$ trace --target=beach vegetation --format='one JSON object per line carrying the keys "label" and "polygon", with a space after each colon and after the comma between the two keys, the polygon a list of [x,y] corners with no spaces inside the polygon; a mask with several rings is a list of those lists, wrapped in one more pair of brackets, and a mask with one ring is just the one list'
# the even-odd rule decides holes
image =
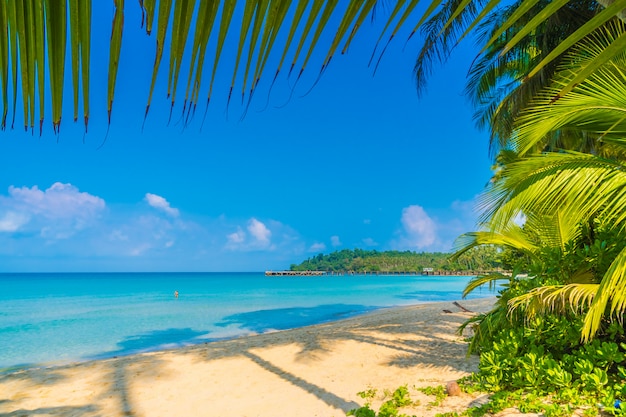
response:
{"label": "beach vegetation", "polygon": [[446,388],[442,385],[437,386],[429,386],[425,387],[417,388],[417,390],[427,395],[436,397],[435,399],[427,404],[428,408],[429,407],[441,406],[442,402],[447,396]]}
{"label": "beach vegetation", "polygon": [[[626,56],[623,49],[581,79],[580,75],[589,63],[613,45],[613,40],[626,35],[626,28],[620,20],[614,20],[565,55],[551,82],[534,97],[516,119],[505,150],[500,152],[494,177],[481,200],[483,215],[482,230],[463,235],[459,241],[459,252],[485,244],[505,248],[514,272],[509,276],[486,275],[477,277],[465,290],[468,294],[479,284],[505,279],[492,311],[473,318],[464,324],[474,330],[469,351],[480,355],[479,371],[466,380],[467,385],[492,393],[489,412],[512,406],[524,411],[540,412],[546,415],[571,415],[577,409],[586,415],[623,414],[620,403],[626,396],[626,344],[624,324],[626,309],[626,214],[624,202],[626,149],[624,140],[626,105],[621,98],[626,91]],[[568,141],[555,144],[554,138],[567,136]]]}
{"label": "beach vegetation", "polygon": [[369,400],[373,399],[376,395],[377,393],[377,389],[373,388],[370,388],[366,390],[358,393],[357,394],[358,396],[364,399]]}
{"label": "beach vegetation", "polygon": [[455,259],[450,259],[450,253],[438,252],[388,251],[383,251],[356,249],[346,249],[326,254],[319,254],[309,258],[298,264],[292,264],[289,268],[293,271],[321,271],[343,273],[394,272],[405,272],[422,273],[425,267],[438,272],[447,272],[470,273],[474,271],[491,271],[500,269],[500,252],[493,246],[488,245],[469,249]]}
{"label": "beach vegetation", "polygon": [[407,385],[403,385],[392,391],[387,389],[383,390],[382,402],[377,413],[372,407],[372,400],[376,397],[377,389],[370,389],[358,393],[357,395],[366,400],[365,404],[358,408],[347,411],[347,415],[358,417],[409,417],[407,414],[401,413],[401,408],[415,406],[420,402],[412,400]]}
{"label": "beach vegetation", "polygon": [[356,409],[349,410],[346,414],[347,416],[362,417],[376,417],[376,412],[372,409],[371,408],[369,404],[365,404],[365,405],[360,407]]}

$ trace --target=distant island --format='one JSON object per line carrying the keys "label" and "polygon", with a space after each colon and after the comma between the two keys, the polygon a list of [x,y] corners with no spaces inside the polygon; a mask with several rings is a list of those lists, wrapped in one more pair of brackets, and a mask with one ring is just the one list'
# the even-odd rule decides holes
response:
{"label": "distant island", "polygon": [[319,254],[306,260],[299,264],[290,265],[290,271],[322,271],[328,273],[418,273],[449,274],[472,274],[489,271],[499,270],[503,268],[500,255],[495,247],[484,246],[470,250],[454,260],[450,260],[451,254],[442,252],[383,251],[355,249],[351,250],[347,249],[326,254]]}

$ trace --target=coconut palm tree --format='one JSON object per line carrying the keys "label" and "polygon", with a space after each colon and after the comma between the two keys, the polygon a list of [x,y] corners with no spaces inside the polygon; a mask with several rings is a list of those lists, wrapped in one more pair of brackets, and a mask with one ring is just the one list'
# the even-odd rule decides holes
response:
{"label": "coconut palm tree", "polygon": [[[614,237],[607,243],[618,246],[626,228],[626,102],[626,53],[622,51],[556,101],[554,97],[592,60],[603,54],[626,30],[626,26],[620,22],[614,22],[572,51],[553,85],[540,94],[517,121],[511,144],[516,153],[504,160],[496,177],[485,194],[481,203],[492,234],[506,227],[521,213],[534,218],[557,215],[575,225],[599,224]],[[622,245],[607,265],[594,280],[583,282],[573,280],[540,287],[512,301],[513,306],[533,305],[532,311],[537,311],[539,305],[552,309],[563,305],[585,314],[583,339],[589,339],[598,331],[604,319],[621,318],[626,309],[626,249]],[[582,141],[589,141],[590,149],[587,153],[568,150],[536,153],[537,147],[541,148],[562,131]]]}
{"label": "coconut palm tree", "polygon": [[[536,94],[549,85],[556,71],[562,56],[543,67],[536,75],[525,82],[522,82],[535,65],[541,61],[565,39],[581,27],[598,12],[598,6],[596,2],[579,1],[568,3],[547,19],[536,30],[513,47],[504,52],[506,46],[519,30],[536,14],[545,6],[540,2],[533,8],[524,21],[519,22],[510,30],[505,32],[486,49],[479,54],[469,71],[466,92],[475,109],[475,118],[479,127],[488,129],[490,133],[490,151],[495,157],[501,149],[509,148],[508,142],[511,137],[514,123]],[[482,23],[479,28],[479,38],[489,39],[520,5],[519,3],[500,9]],[[559,147],[560,142],[555,140],[555,146]]]}

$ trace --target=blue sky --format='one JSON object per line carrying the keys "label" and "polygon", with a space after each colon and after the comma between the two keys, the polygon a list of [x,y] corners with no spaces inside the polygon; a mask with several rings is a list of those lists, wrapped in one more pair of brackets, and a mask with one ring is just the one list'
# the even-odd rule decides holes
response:
{"label": "blue sky", "polygon": [[[263,82],[245,118],[241,119],[243,109],[235,99],[226,112],[226,100],[232,67],[224,64],[203,124],[201,113],[184,129],[178,121],[181,107],[177,106],[168,125],[169,104],[165,96],[165,71],[161,74],[145,128],[142,124],[154,56],[154,40],[139,29],[140,16],[136,4],[128,5],[120,69],[111,125],[107,135],[105,96],[109,30],[113,11],[108,2],[96,2],[94,13],[94,47],[89,134],[84,135],[82,123],[71,122],[72,106],[68,88],[61,134],[54,135],[48,116],[42,137],[23,132],[20,113],[14,130],[0,132],[0,271],[256,271],[282,269],[316,254],[354,248],[383,250],[448,251],[457,235],[475,228],[474,200],[491,176],[486,133],[475,129],[471,109],[463,95],[465,75],[475,52],[468,42],[443,66],[435,67],[426,95],[418,99],[411,72],[420,42],[410,41],[403,52],[404,37],[392,44],[375,77],[367,65],[380,25],[362,32],[347,55],[336,57],[318,84],[306,95],[317,73],[313,66],[291,95],[293,81],[282,75],[268,96],[269,74]],[[232,43],[223,60],[226,64],[235,47]]]}

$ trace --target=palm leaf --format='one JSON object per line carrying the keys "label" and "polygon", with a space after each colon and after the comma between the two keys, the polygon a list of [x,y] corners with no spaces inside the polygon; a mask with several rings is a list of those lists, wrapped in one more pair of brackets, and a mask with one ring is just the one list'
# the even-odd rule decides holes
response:
{"label": "palm leaf", "polygon": [[[310,0],[299,0],[297,4],[289,31],[285,43],[283,50],[282,55],[279,61],[274,79],[275,80],[279,73],[292,43],[294,39],[295,35],[305,11],[307,8]],[[302,39],[305,35],[300,38]]]}
{"label": "palm leaf", "polygon": [[32,23],[29,19],[28,6],[28,2],[16,2],[16,27],[19,45],[20,72],[22,84],[22,100],[25,131],[28,129],[29,121],[33,121],[34,117],[29,110],[34,107],[34,83],[33,64],[29,58],[35,55],[30,51],[34,48],[31,44],[33,40],[29,35],[29,26],[32,27]]}
{"label": "palm leaf", "polygon": [[[512,48],[522,39],[537,29],[537,27],[560,9],[567,4],[569,0],[556,0],[550,2],[529,21],[524,27],[517,31],[515,35],[507,44],[501,52],[501,54],[505,54]],[[489,41],[486,46],[490,46]]]}
{"label": "palm leaf", "polygon": [[588,65],[581,69],[576,76],[553,97],[552,101],[555,101],[562,97],[574,89],[579,84],[585,80],[597,70],[612,59],[618,54],[623,52],[626,48],[626,32],[625,32],[609,46]]}
{"label": "palm leaf", "polygon": [[185,104],[182,108],[184,112],[188,100],[190,113],[197,104],[201,86],[201,81],[208,42],[216,19],[219,3],[217,2],[212,2],[200,1],[199,8],[196,20],[195,34],[192,49],[191,61],[185,96]]}
{"label": "palm leaf", "polygon": [[597,294],[594,299],[585,318],[582,330],[582,337],[583,341],[591,339],[599,329],[602,319],[607,316],[607,306],[608,308],[608,317],[621,317],[626,310],[626,247],[616,256],[597,288]]}
{"label": "palm leaf", "polygon": [[172,4],[172,0],[161,0],[159,3],[159,9],[157,25],[156,52],[155,61],[153,67],[151,83],[148,96],[144,118],[144,121],[149,111],[160,65],[163,53],[163,50],[165,42],[165,38],[170,18]]}
{"label": "palm leaf", "polygon": [[79,92],[79,78],[80,56],[79,50],[80,48],[80,37],[81,35],[79,13],[79,6],[80,0],[69,0],[69,11],[71,58],[73,94],[73,101],[74,107],[73,118],[76,122],[78,118]]}
{"label": "palm leaf", "polygon": [[529,240],[525,230],[511,222],[506,227],[500,228],[496,231],[487,231],[469,232],[462,235],[455,241],[455,252],[450,259],[456,259],[462,254],[475,247],[483,245],[494,245],[504,247],[508,247],[522,252],[535,258],[538,247],[535,243]]}
{"label": "palm leaf", "polygon": [[[396,3],[394,8],[380,34],[378,39],[375,44],[369,63],[371,63],[375,55],[381,41],[398,14],[404,6],[407,0],[398,0]],[[408,9],[414,8],[417,4],[419,0],[411,0],[411,5]],[[394,33],[392,33],[387,44],[393,39]],[[432,0],[432,4],[436,4],[436,0]]]}
{"label": "palm leaf", "polygon": [[491,291],[496,287],[496,282],[504,280],[511,281],[512,277],[505,275],[501,273],[492,273],[490,274],[477,276],[471,279],[470,280],[463,291],[462,296],[464,298],[472,292],[483,285],[488,284]]}
{"label": "palm leaf", "polygon": [[170,60],[169,73],[168,90],[167,94],[171,101],[171,108],[173,108],[175,103],[179,75],[191,23],[192,16],[195,5],[195,0],[176,0],[174,8],[174,17],[170,47]]}
{"label": "palm leaf", "polygon": [[232,19],[237,0],[224,0],[217,42],[216,51],[213,66],[207,101],[207,105],[211,98],[213,87],[218,65],[224,45],[225,41]]}
{"label": "palm leaf", "polygon": [[[82,79],[83,110],[86,129],[89,116],[89,86],[91,3],[77,0],[29,0],[24,2],[4,2],[7,32],[5,42],[7,57],[3,71],[11,67],[13,88],[3,88],[4,112],[8,112],[8,100],[13,99],[13,118],[16,112],[17,95],[21,93],[25,123],[33,127],[37,95],[39,100],[40,125],[44,112],[44,89],[43,52],[48,49],[48,69],[52,106],[52,123],[55,130],[59,129],[63,104],[64,56],[69,11],[74,118],[78,118],[78,105],[80,101],[79,80]],[[322,50],[322,72],[326,68],[338,49],[345,52],[376,5],[376,0],[361,0],[347,3],[337,19],[333,19],[339,0],[300,0],[292,3],[285,0],[248,0],[244,9],[238,48],[233,75],[235,81],[239,63],[246,61],[241,80],[243,94],[249,88],[251,95],[265,70],[271,50],[284,41],[283,53],[276,70],[277,75],[294,40],[299,37],[293,56],[292,69],[300,62],[298,77],[304,72],[316,51]],[[154,15],[158,6],[157,49],[146,109],[147,114],[151,104],[172,8],[174,13],[169,61],[168,95],[175,101],[182,60],[188,47],[186,41],[193,22],[203,21],[196,12],[195,0],[177,0],[173,6],[172,0],[141,0],[142,19],[148,34],[153,30]],[[440,34],[459,41],[497,10],[499,0],[456,0],[450,10]],[[422,13],[417,12],[418,0],[401,0],[395,4],[378,39],[375,50],[382,39],[389,33],[387,45],[410,21],[413,29],[409,38],[443,6],[448,7],[450,3],[439,0],[432,0]],[[539,9],[536,0],[524,0],[515,5],[516,9],[487,43],[487,47],[505,31],[513,28],[528,11],[538,9],[537,15],[527,23],[507,45],[505,51],[538,28],[541,22],[561,7],[565,0],[546,2],[546,6]],[[185,101],[197,102],[208,39],[212,30],[196,23],[192,51],[193,60],[189,70]],[[111,36],[107,100],[107,110],[110,121],[117,76],[123,29],[124,0],[116,0]],[[215,15],[221,6],[222,12],[208,94],[210,100],[221,55],[235,10],[236,0],[226,0],[198,8]],[[561,97],[594,73],[623,49],[626,39],[619,37],[565,85],[555,97]],[[558,54],[583,39],[585,35],[604,23],[625,0],[617,0],[542,61],[533,74]],[[293,20],[288,34],[283,40],[277,35],[288,16]],[[321,40],[324,32],[335,34],[329,44],[324,44]],[[459,39],[452,34],[459,28],[465,29]],[[248,41],[248,53],[244,55],[242,47]],[[306,22],[302,28],[299,24],[304,17]],[[42,37],[44,26],[48,36]],[[293,3],[296,11],[289,10]]]}
{"label": "palm leaf", "polygon": [[[269,21],[265,28],[263,39],[260,49],[256,67],[254,73],[254,79],[248,102],[250,103],[253,94],[252,91],[257,86],[260,81],[262,74],[281,28],[289,10],[290,2],[287,0],[274,0],[271,8]],[[277,74],[279,70],[277,69]]]}
{"label": "palm leaf", "polygon": [[[153,25],[156,1],[157,0],[140,0],[141,4],[145,11],[145,22],[146,32],[149,36],[151,34]],[[142,12],[142,24],[144,16]]]}
{"label": "palm leaf", "polygon": [[119,60],[121,49],[122,34],[124,18],[124,0],[115,0],[115,12],[113,21],[113,25],[111,37],[111,43],[109,61],[109,69],[107,103],[108,120],[110,124],[115,85],[117,78],[117,73],[119,66]]}
{"label": "palm leaf", "polygon": [[85,127],[85,131],[87,133],[89,116],[89,104],[90,100],[89,96],[90,80],[91,36],[91,17],[92,13],[91,0],[80,0],[79,5],[80,37],[81,35],[80,46],[81,69],[83,100],[83,114]]}
{"label": "palm leaf", "polygon": [[509,301],[509,306],[510,312],[523,308],[527,317],[531,318],[538,314],[544,314],[548,312],[557,312],[561,314],[565,314],[569,312],[576,314],[581,314],[591,305],[598,290],[598,284],[577,284],[546,286],[535,288],[525,294],[515,297]]}
{"label": "palm leaf", "polygon": [[490,39],[484,44],[483,50],[486,50],[488,48],[508,30],[514,25],[529,11],[540,1],[538,0],[527,0],[519,3],[518,7],[516,7],[514,12],[512,13],[506,21],[502,23],[492,35]]}
{"label": "palm leaf", "polygon": [[[63,99],[64,74],[66,43],[67,13],[65,0],[46,0],[45,7],[46,24],[48,45],[48,57],[52,106],[52,117],[53,129],[58,132],[60,128]],[[109,104],[112,104],[112,93],[111,91]]]}
{"label": "palm leaf", "polygon": [[[7,12],[9,32],[9,43],[12,83],[12,110],[13,112],[11,126],[12,130],[14,127],[16,113],[18,89],[18,64],[19,60],[18,53],[18,36],[17,21],[16,2],[8,2],[7,7]],[[54,78],[51,70],[50,75],[51,79]],[[51,91],[53,87],[51,82]]]}
{"label": "palm leaf", "polygon": [[[0,83],[2,94],[3,105],[2,106],[2,116],[0,122],[0,127],[3,131],[6,127],[6,119],[7,119],[9,103],[8,104],[9,92],[8,77],[9,57],[8,53],[9,41],[8,25],[7,6],[6,2],[0,2],[0,72]],[[43,95],[39,98],[42,99]]]}
{"label": "palm leaf", "polygon": [[[346,53],[351,43],[359,29],[362,25],[367,16],[371,13],[377,2],[376,0],[367,0],[361,10],[359,15],[356,20],[348,37],[342,49],[342,54]],[[331,58],[327,58],[325,61],[327,65]]]}
{"label": "palm leaf", "polygon": [[298,79],[302,75],[313,52],[334,10],[338,3],[338,0],[327,0],[326,4],[321,14],[319,21],[315,30],[307,53],[301,66],[298,75]]}
{"label": "palm leaf", "polygon": [[515,217],[520,210],[525,213],[534,213],[553,214],[558,211],[566,218],[579,222],[584,222],[595,216],[601,216],[619,227],[624,227],[625,214],[622,208],[626,201],[626,174],[621,163],[586,154],[569,152],[565,153],[551,153],[527,157],[504,167],[501,174],[503,179],[494,183],[488,193],[481,197],[481,206],[485,208],[484,216],[489,217],[492,224],[506,225]]}
{"label": "palm leaf", "polygon": [[533,77],[535,75],[550,62],[574,46],[596,29],[615,17],[616,13],[626,8],[626,0],[620,0],[615,2],[601,11],[562,42],[555,48],[527,74],[526,79]]}
{"label": "palm leaf", "polygon": [[[242,89],[242,103],[244,102],[245,92],[253,60],[255,55],[254,53],[260,38],[263,38],[269,35],[269,30],[264,31],[261,37],[261,33],[263,26],[270,4],[269,0],[260,0],[257,5],[255,13],[255,17],[249,42],[249,50],[247,56],[246,64],[243,76]],[[254,80],[251,80],[252,86],[251,91],[254,85]],[[262,55],[264,51],[260,50],[259,54]],[[262,45],[265,40],[261,39]]]}
{"label": "palm leaf", "polygon": [[45,109],[45,93],[46,89],[45,78],[45,35],[44,30],[45,26],[44,9],[44,0],[36,0],[34,6],[34,30],[36,54],[35,63],[37,75],[38,94],[39,104],[39,133],[42,134]]}
{"label": "palm leaf", "polygon": [[[245,45],[255,12],[259,2],[258,0],[246,0],[244,10],[243,18],[240,30],[239,41],[235,60],[233,73],[229,92],[228,101],[230,100],[235,83],[239,65],[242,59],[243,49]],[[249,41],[252,43],[254,39]]]}

